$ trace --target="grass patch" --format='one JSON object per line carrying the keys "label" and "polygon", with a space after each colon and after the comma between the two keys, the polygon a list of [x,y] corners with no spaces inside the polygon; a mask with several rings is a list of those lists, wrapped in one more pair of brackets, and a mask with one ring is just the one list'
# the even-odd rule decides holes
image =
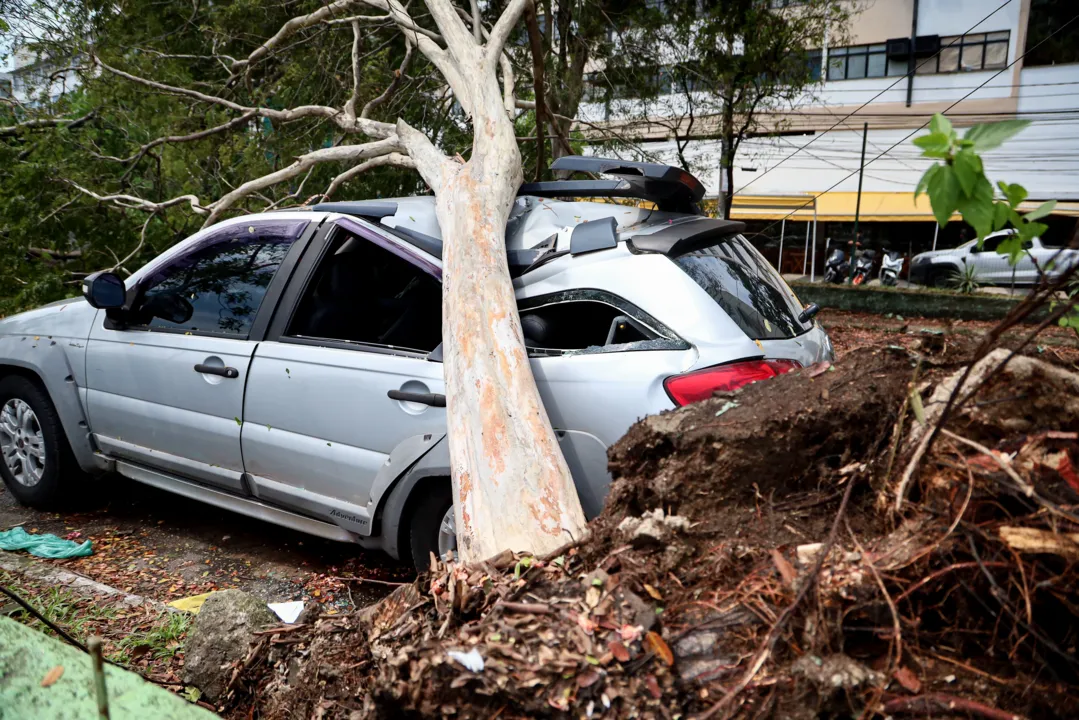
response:
{"label": "grass patch", "polygon": [[[20,578],[4,571],[0,571],[0,583],[16,593],[51,622],[65,630],[70,635],[83,642],[90,635],[100,632],[101,627],[115,620],[117,615],[115,608],[101,604],[63,588],[51,587],[42,588],[27,583]],[[3,612],[18,621],[51,636],[56,636],[55,632],[30,613],[24,610],[5,595],[3,599]]]}
{"label": "grass patch", "polygon": [[170,659],[182,650],[182,642],[189,628],[192,616],[187,613],[163,611],[148,629],[137,631],[119,641],[116,645],[117,651],[112,659],[118,662],[129,663],[135,658],[148,655],[154,661]]}

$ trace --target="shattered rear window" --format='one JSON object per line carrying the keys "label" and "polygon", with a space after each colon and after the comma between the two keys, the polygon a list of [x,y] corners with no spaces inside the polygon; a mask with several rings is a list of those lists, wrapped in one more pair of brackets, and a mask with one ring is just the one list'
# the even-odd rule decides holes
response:
{"label": "shattered rear window", "polygon": [[751,339],[759,340],[792,338],[809,330],[812,323],[801,323],[796,319],[802,311],[802,306],[788,285],[762,255],[741,235],[727,237],[718,245],[675,258],[674,262],[694,280],[731,318]]}

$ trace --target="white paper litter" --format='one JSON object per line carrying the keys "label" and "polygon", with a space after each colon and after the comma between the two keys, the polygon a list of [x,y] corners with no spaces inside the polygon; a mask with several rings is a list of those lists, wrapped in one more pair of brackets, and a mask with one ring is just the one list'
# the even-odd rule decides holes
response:
{"label": "white paper litter", "polygon": [[304,607],[304,601],[291,601],[287,602],[268,603],[268,607],[272,611],[285,623],[290,624],[295,623],[297,619]]}
{"label": "white paper litter", "polygon": [[484,662],[483,658],[477,650],[474,648],[466,653],[458,651],[447,651],[447,656],[472,672],[477,673],[484,671]]}

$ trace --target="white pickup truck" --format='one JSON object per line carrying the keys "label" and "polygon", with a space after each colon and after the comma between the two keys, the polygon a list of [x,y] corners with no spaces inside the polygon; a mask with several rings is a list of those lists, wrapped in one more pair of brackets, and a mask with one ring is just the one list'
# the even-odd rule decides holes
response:
{"label": "white pickup truck", "polygon": [[974,269],[974,279],[978,284],[1019,285],[1031,285],[1037,283],[1042,276],[1053,277],[1079,261],[1079,251],[1073,249],[1048,247],[1044,246],[1038,237],[1027,243],[1023,254],[1014,266],[1009,263],[1007,256],[996,253],[1000,243],[1013,234],[1015,230],[1003,230],[986,237],[980,249],[974,240],[954,248],[921,253],[913,258],[910,269],[910,282],[932,286],[946,286],[954,283],[957,278],[965,274],[967,266]]}

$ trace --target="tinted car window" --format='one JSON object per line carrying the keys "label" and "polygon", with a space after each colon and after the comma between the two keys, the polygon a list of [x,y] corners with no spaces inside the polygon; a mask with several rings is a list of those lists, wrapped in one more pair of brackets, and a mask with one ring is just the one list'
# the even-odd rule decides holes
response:
{"label": "tinted car window", "polygon": [[286,334],[297,337],[322,339],[424,352],[432,352],[441,342],[441,282],[426,270],[393,249],[393,244],[380,245],[369,239],[339,230],[305,294]]}
{"label": "tinted car window", "polygon": [[717,245],[676,258],[674,262],[694,280],[731,318],[751,339],[780,339],[793,337],[810,329],[810,323],[799,323],[797,317],[803,310],[793,292],[781,277],[760,253],[741,235],[728,238]]}
{"label": "tinted car window", "polygon": [[289,248],[307,223],[292,222],[234,227],[205,239],[189,252],[153,273],[145,282],[145,289],[132,315],[132,324],[151,328],[231,335],[242,337],[247,336],[268,287]]}

